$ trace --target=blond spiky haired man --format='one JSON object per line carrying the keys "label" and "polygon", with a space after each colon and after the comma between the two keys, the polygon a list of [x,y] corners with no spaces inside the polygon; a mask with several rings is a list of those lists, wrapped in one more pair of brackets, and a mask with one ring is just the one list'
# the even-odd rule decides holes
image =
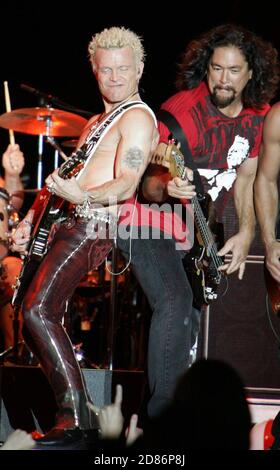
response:
{"label": "blond spiky haired man", "polygon": [[[111,249],[114,235],[112,228],[116,226],[116,210],[129,198],[134,197],[141,177],[157,144],[158,138],[156,119],[150,108],[140,100],[138,86],[143,70],[144,51],[140,39],[137,35],[124,28],[113,27],[95,35],[90,42],[89,51],[94,73],[103,99],[104,111],[90,120],[83,131],[75,155],[67,161],[65,167],[54,172],[46,179],[47,191],[62,198],[70,203],[68,220],[61,224],[53,239],[47,254],[35,273],[24,297],[23,308],[27,344],[40,361],[41,366],[53,389],[59,409],[54,428],[36,442],[41,445],[54,446],[70,445],[76,441],[84,442],[84,431],[97,425],[95,417],[87,406],[89,396],[70,341],[61,323],[67,299],[71,297],[83,276],[90,270],[97,268],[104,260]],[[19,225],[14,237],[14,247],[23,252],[30,237],[30,226],[37,214],[34,207]],[[78,169],[78,175],[65,179],[64,174],[71,165]]]}

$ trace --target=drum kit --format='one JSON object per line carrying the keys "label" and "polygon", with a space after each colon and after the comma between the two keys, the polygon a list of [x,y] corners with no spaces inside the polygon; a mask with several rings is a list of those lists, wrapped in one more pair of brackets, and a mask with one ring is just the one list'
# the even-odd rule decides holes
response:
{"label": "drum kit", "polygon": [[26,108],[14,110],[10,112],[5,113],[0,116],[0,127],[7,129],[11,129],[18,132],[34,135],[42,135],[56,137],[72,137],[79,136],[87,121],[86,119],[78,115],[68,112],[50,107],[38,107],[34,108]]}
{"label": "drum kit", "polygon": [[38,136],[38,156],[37,179],[37,188],[42,189],[43,151],[44,143],[47,142],[53,146],[55,150],[55,168],[57,167],[58,153],[65,159],[67,157],[55,141],[54,137],[79,137],[88,120],[71,112],[61,110],[47,106],[45,107],[26,108],[18,109],[5,113],[0,116],[0,127],[14,131]]}

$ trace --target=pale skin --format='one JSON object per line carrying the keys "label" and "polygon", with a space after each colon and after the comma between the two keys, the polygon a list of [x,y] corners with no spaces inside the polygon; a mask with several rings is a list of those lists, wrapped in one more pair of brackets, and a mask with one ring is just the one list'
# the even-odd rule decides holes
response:
{"label": "pale skin", "polygon": [[119,383],[116,387],[116,391],[114,401],[113,403],[100,409],[94,405],[88,402],[88,407],[96,414],[98,421],[102,439],[116,439],[120,437],[123,428],[124,420],[121,409],[123,393],[122,387]]}
{"label": "pale skin", "polygon": [[264,243],[266,259],[266,265],[272,277],[280,284],[280,244],[275,235],[275,228],[278,210],[278,185],[277,185],[280,168],[280,103],[276,103],[271,109],[266,117],[263,132],[263,144],[261,156],[254,188],[255,192],[255,201],[256,211],[261,231],[262,238]]}
{"label": "pale skin", "polygon": [[[5,171],[4,178],[0,178],[0,187],[4,187],[10,195],[10,202],[16,210],[19,210],[23,202],[23,198],[20,193],[22,191],[23,187],[20,176],[24,166],[24,156],[17,144],[13,145],[9,144],[2,157],[2,165]],[[4,345],[6,349],[13,345],[13,328],[12,324],[13,318],[13,310],[10,303],[6,303],[0,310],[0,326],[2,330],[4,339]],[[7,257],[0,261],[4,270],[4,282],[11,286],[15,283],[16,277],[19,274],[21,265],[18,259]],[[8,230],[8,226],[3,225],[2,230]],[[21,329],[19,332],[19,340],[23,339],[21,338]],[[3,284],[3,288],[6,289],[5,284]]]}
{"label": "pale skin", "polygon": [[[97,416],[101,434],[102,439],[118,439],[122,432],[124,421],[121,409],[123,397],[123,392],[122,387],[119,383],[116,387],[115,399],[113,403],[100,409],[89,402],[87,404],[88,406]],[[133,444],[137,438],[143,434],[143,430],[137,427],[138,419],[138,415],[134,413],[131,417],[129,425],[125,432],[126,440],[126,445],[129,446]]]}
{"label": "pale skin", "polygon": [[[217,107],[223,114],[229,117],[237,117],[243,108],[242,99],[242,92],[248,81],[252,76],[252,71],[248,69],[248,64],[239,49],[233,46],[215,48],[208,67],[207,76],[208,86],[211,94],[215,93],[217,100],[220,104]],[[245,267],[245,262],[252,239],[254,235],[255,225],[255,218],[253,202],[253,185],[257,168],[257,158],[252,158],[245,161],[237,170],[237,177],[235,183],[234,193],[235,205],[239,221],[239,229],[238,233],[229,239],[219,253],[220,257],[230,253],[232,253],[231,262],[223,264],[219,269],[229,274],[238,271],[239,280],[243,278]],[[167,187],[166,182],[161,185],[155,182],[155,178],[151,179],[151,191],[147,186],[146,193],[152,195],[152,200],[159,201],[167,188],[168,195],[182,200],[187,199],[191,199],[195,194],[195,187],[191,184],[193,177],[191,170],[188,170],[188,178],[184,181],[177,177],[168,182]],[[231,103],[225,105],[231,97],[232,99]]]}
{"label": "pale skin", "polygon": [[[78,181],[74,177],[67,180],[60,178],[57,171],[53,172],[46,180],[46,184],[51,186],[55,194],[74,204],[82,204],[85,199],[85,190],[89,193],[94,203],[106,206],[110,205],[109,211],[115,209],[111,201],[121,202],[129,198],[134,194],[143,173],[157,144],[158,138],[158,133],[151,115],[146,110],[138,108],[128,110],[107,133],[94,154],[94,158],[88,164]],[[122,48],[104,49],[98,48],[92,64],[94,73],[102,96],[106,115],[123,102],[141,100],[138,91],[138,84],[143,71],[143,63],[137,63],[132,49],[128,46]],[[24,221],[19,227],[14,236],[15,249],[24,253],[30,234],[30,228]],[[91,119],[81,135],[78,146],[84,142],[89,127],[100,117],[96,116]],[[29,211],[25,220],[32,221],[32,212]]]}
{"label": "pale skin", "polygon": [[4,187],[12,197],[12,203],[18,210],[21,206],[23,201],[22,198],[16,196],[12,196],[14,192],[15,193],[22,190],[23,186],[20,177],[22,171],[24,166],[24,157],[22,152],[21,152],[18,144],[13,145],[9,144],[6,150],[3,154],[2,161],[2,165],[5,171],[4,179],[0,177],[0,187]]}
{"label": "pale skin", "polygon": [[10,434],[3,445],[0,449],[1,450],[8,450],[12,451],[17,450],[28,450],[32,449],[35,445],[35,442],[31,435],[26,432],[26,431],[19,429],[17,429]]}

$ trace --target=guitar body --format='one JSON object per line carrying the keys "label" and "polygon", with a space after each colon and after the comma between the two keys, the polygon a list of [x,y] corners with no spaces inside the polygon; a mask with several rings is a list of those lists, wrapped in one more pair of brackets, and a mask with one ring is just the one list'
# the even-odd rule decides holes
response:
{"label": "guitar body", "polygon": [[[220,284],[221,277],[217,273],[216,266],[214,266],[212,257],[208,256],[207,249],[205,246],[201,237],[200,231],[195,230],[193,247],[191,249],[186,255],[183,260],[184,267],[193,292],[193,304],[199,311],[204,304],[208,304],[217,298],[217,291]],[[217,250],[218,250],[224,245],[224,237],[223,224],[216,221],[215,215],[214,206],[209,195],[206,195],[205,200],[206,201],[200,202],[205,216],[206,222],[211,231]]]}
{"label": "guitar body", "polygon": [[40,216],[34,229],[32,235],[28,249],[28,253],[24,260],[22,268],[15,287],[12,300],[12,304],[14,308],[20,308],[25,295],[34,276],[43,258],[47,252],[49,244],[51,230],[54,223],[62,217],[62,211],[65,201],[62,199],[52,195],[50,195],[44,202],[44,206]]}
{"label": "guitar body", "polygon": [[191,251],[187,253],[183,260],[183,264],[193,293],[193,305],[196,309],[200,310],[204,304],[208,303],[206,294],[205,290],[206,286],[206,283],[203,266],[203,258],[204,248],[197,243],[195,247],[193,247]]}
{"label": "guitar body", "polygon": [[[49,243],[52,237],[51,235],[53,224],[64,218],[63,211],[65,204],[69,205],[65,200],[50,193],[44,200],[41,212],[31,236],[28,248],[28,253],[24,261],[22,269],[16,284],[12,301],[13,307],[19,309],[32,279],[48,249]],[[84,150],[80,148],[67,160],[61,166],[58,173],[61,178],[66,179],[77,176],[84,166],[85,162],[88,157],[85,156]]]}
{"label": "guitar body", "polygon": [[[195,226],[194,241],[193,247],[187,254],[183,260],[183,264],[191,286],[193,291],[193,303],[194,307],[200,310],[203,305],[209,303],[217,298],[217,290],[222,278],[222,272],[218,269],[223,263],[223,259],[217,253],[224,243],[223,224],[216,222],[216,216],[213,202],[207,193],[201,201],[195,196],[192,200]],[[178,146],[171,142],[169,145],[161,142],[158,146],[152,158],[151,163],[145,173],[142,188],[142,193],[147,200],[146,192],[153,196],[153,202],[161,202],[163,197],[164,202],[172,202],[166,198],[166,182],[171,178],[178,176],[183,180],[187,179],[185,164],[185,159]],[[158,181],[158,175],[162,181]],[[157,170],[157,166],[161,168]]]}
{"label": "guitar body", "polygon": [[266,286],[267,291],[270,302],[271,308],[274,314],[280,317],[280,286],[277,281],[273,278],[264,263],[264,274]]}

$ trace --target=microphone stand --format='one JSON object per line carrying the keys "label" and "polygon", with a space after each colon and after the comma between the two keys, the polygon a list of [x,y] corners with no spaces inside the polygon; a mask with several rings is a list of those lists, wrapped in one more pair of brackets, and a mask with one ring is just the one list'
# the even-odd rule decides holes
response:
{"label": "microphone stand", "polygon": [[[54,138],[49,136],[46,136],[46,140],[55,150],[55,151],[59,153],[62,158],[66,161],[68,158]],[[55,162],[54,167],[57,168],[57,163],[55,159]]]}
{"label": "microphone stand", "polygon": [[42,180],[43,162],[43,140],[44,138],[42,134],[41,133],[38,137],[38,157],[37,176],[37,187],[38,189],[42,189]]}
{"label": "microphone stand", "polygon": [[[38,157],[37,178],[37,187],[38,189],[42,189],[43,166],[43,157],[44,139],[44,135],[49,136],[49,133],[51,125],[51,116],[45,116],[42,118],[45,122],[46,130],[45,134],[40,134],[38,138]],[[50,106],[46,106],[47,109]]]}
{"label": "microphone stand", "polygon": [[[44,136],[48,137],[50,132],[51,126],[51,122],[52,120],[51,115],[47,115],[40,117],[40,121],[44,121],[45,123],[45,133],[43,134],[39,134],[38,139],[38,155],[37,176],[37,187],[38,189],[42,189],[43,167],[43,158],[44,140]],[[50,104],[46,102],[44,97],[39,98],[39,105],[48,109],[50,108]]]}
{"label": "microphone stand", "polygon": [[[38,142],[38,158],[37,181],[37,188],[42,189],[43,166],[43,157],[44,139],[54,147],[56,151],[61,155],[64,160],[67,160],[68,157],[66,155],[59,146],[54,139],[54,138],[49,136],[51,127],[52,120],[51,115],[47,115],[42,117],[45,122],[45,133],[39,135]],[[54,166],[57,167],[57,156],[55,156],[55,161]],[[50,108],[50,105],[45,105],[46,109]]]}
{"label": "microphone stand", "polygon": [[[54,147],[56,151],[55,156],[55,161],[54,165],[57,169],[58,162],[58,158],[57,151],[65,161],[68,158],[56,142],[50,135],[51,124],[52,120],[51,115],[47,115],[42,117],[45,122],[46,130],[44,134],[40,134],[38,140],[38,157],[37,180],[37,188],[42,190],[43,164],[43,157],[44,135],[48,143]],[[54,96],[47,94],[25,84],[21,84],[20,87],[24,90],[32,94],[36,95],[39,99],[39,106],[47,108],[51,108],[51,105],[54,104],[70,111],[74,111],[77,113],[81,113],[92,117],[92,113],[74,107]]]}

